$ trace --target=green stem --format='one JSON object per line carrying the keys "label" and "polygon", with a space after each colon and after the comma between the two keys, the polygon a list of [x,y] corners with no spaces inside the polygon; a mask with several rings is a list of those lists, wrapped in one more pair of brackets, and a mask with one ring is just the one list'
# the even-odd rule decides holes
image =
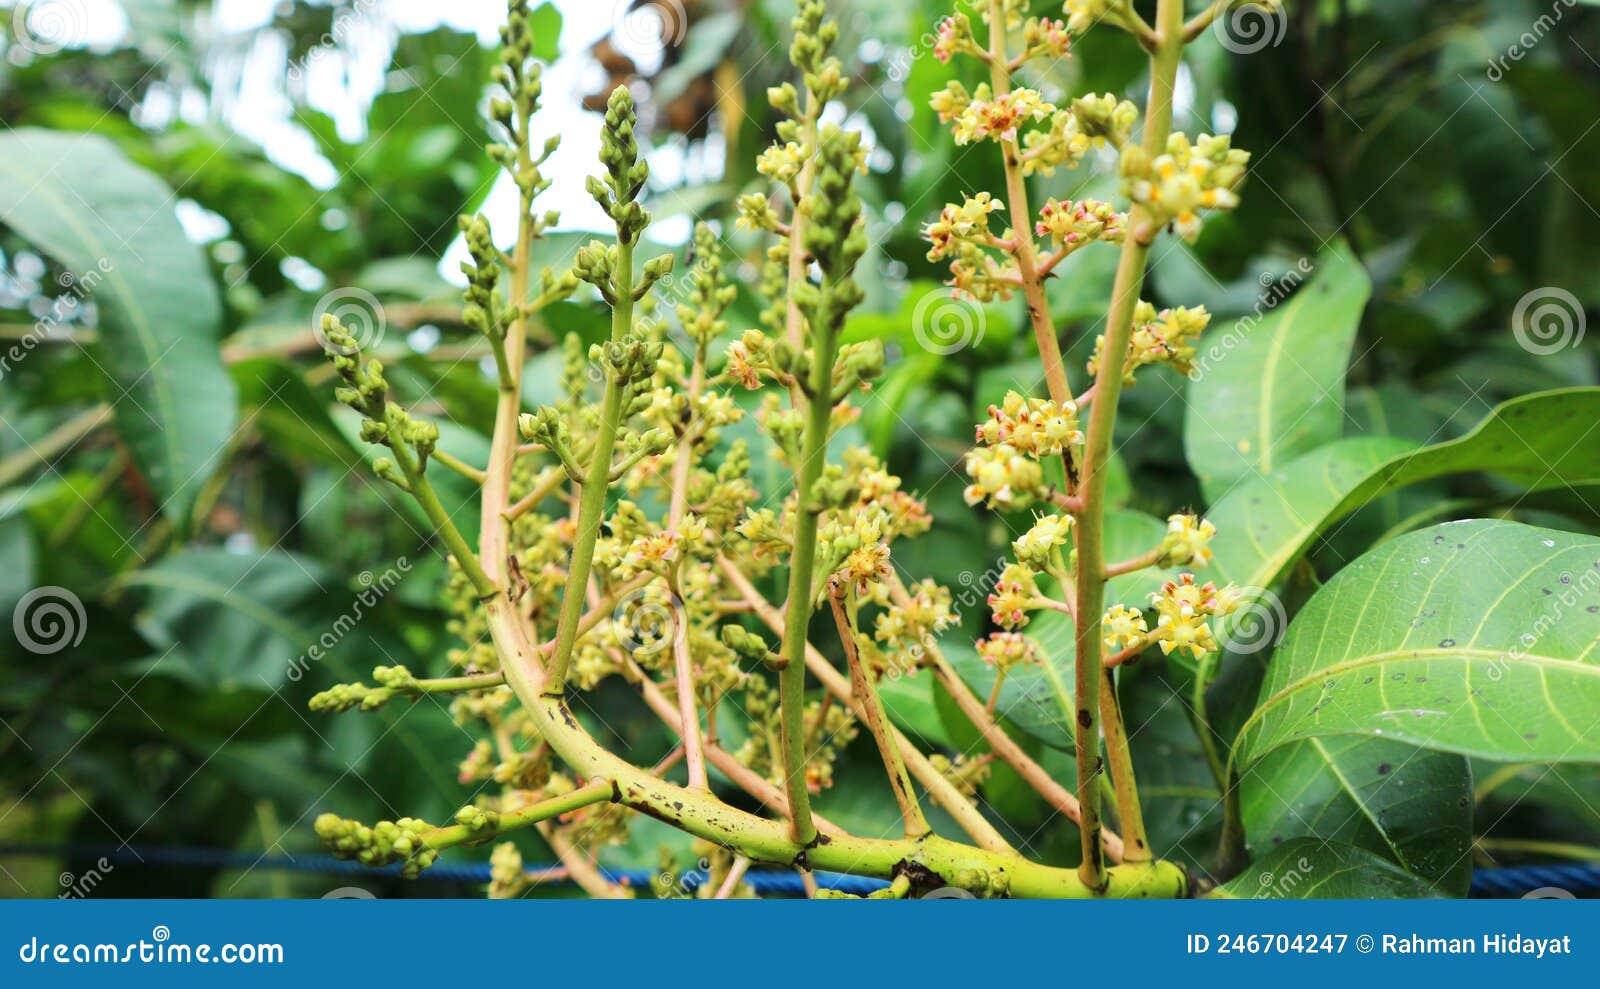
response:
{"label": "green stem", "polygon": [[440,850],[464,844],[481,844],[508,832],[537,824],[581,808],[613,799],[616,790],[610,780],[599,779],[564,794],[531,804],[515,811],[498,815],[491,826],[474,829],[464,825],[440,827],[428,832],[424,840],[428,848]]}
{"label": "green stem", "polygon": [[[1106,575],[1104,555],[1104,507],[1107,470],[1131,332],[1133,312],[1141,292],[1149,248],[1158,229],[1149,211],[1136,204],[1130,213],[1129,230],[1119,260],[1097,378],[1079,492],[1082,504],[1076,528],[1078,554],[1076,663],[1077,743],[1076,750],[1080,801],[1083,807],[1083,880],[1093,887],[1102,877],[1098,790],[1094,780],[1100,768],[1095,698],[1102,695],[1102,621]],[[1153,158],[1164,150],[1171,127],[1174,91],[1183,45],[1183,0],[1159,0],[1155,26],[1159,41],[1151,60],[1151,78],[1142,145]],[[1117,786],[1129,859],[1138,851],[1149,856],[1125,737],[1107,740],[1113,778]],[[1106,692],[1115,705],[1114,691]]]}
{"label": "green stem", "polygon": [[1015,897],[1072,899],[1099,898],[1181,898],[1188,894],[1187,873],[1173,862],[1156,862],[1112,867],[1098,886],[1087,886],[1074,870],[1045,866],[1005,852],[992,852],[929,835],[921,839],[877,839],[846,835],[829,836],[827,842],[797,842],[786,825],[728,806],[709,793],[668,783],[610,753],[586,732],[567,707],[565,697],[546,690],[535,652],[514,605],[502,594],[487,603],[490,634],[503,660],[506,675],[541,735],[565,764],[586,778],[611,779],[615,784],[618,803],[765,864],[887,878],[925,869],[937,885],[958,885],[978,893],[1005,891]]}
{"label": "green stem", "polygon": [[915,839],[925,836],[932,831],[922,811],[898,746],[889,733],[887,716],[877,690],[860,658],[852,616],[848,613],[844,589],[837,588],[830,595],[830,603],[849,667],[852,685],[852,694],[860,699],[865,722],[877,746],[903,819],[905,837]]}
{"label": "green stem", "polygon": [[1486,853],[1499,852],[1514,855],[1526,855],[1541,858],[1558,858],[1586,862],[1600,862],[1600,847],[1573,843],[1538,840],[1485,838],[1477,839],[1475,845]]}
{"label": "green stem", "polygon": [[1213,667],[1217,658],[1216,653],[1208,653],[1199,663],[1191,690],[1191,712],[1196,732],[1211,772],[1219,787],[1226,787],[1226,768],[1210,722],[1206,693],[1213,676]]}
{"label": "green stem", "polygon": [[395,441],[391,447],[396,464],[407,480],[410,493],[473,585],[480,599],[487,598],[497,593],[497,586],[483,569],[477,556],[456,526],[426,477],[423,469],[403,441]]}
{"label": "green stem", "polygon": [[[832,408],[828,399],[832,392],[833,367],[837,354],[837,334],[823,325],[818,325],[809,376],[806,417],[795,484],[797,496],[794,547],[789,578],[782,651],[786,664],[779,674],[780,702],[780,743],[783,747],[785,782],[792,819],[792,837],[803,845],[816,839],[816,829],[811,820],[805,775],[804,724],[805,647],[813,606],[813,587],[820,508],[815,502],[815,488],[824,467]],[[819,289],[818,311],[826,311],[828,287],[826,283]]]}
{"label": "green stem", "polygon": [[100,404],[78,415],[52,430],[37,442],[0,460],[0,488],[6,487],[24,475],[35,466],[49,461],[59,454],[69,449],[82,438],[109,421],[112,413],[109,405]]}
{"label": "green stem", "polygon": [[[621,421],[625,387],[617,370],[608,370],[595,442],[581,491],[577,527],[558,624],[547,689],[554,694],[563,693],[565,677],[578,635],[578,625],[584,610],[584,590],[588,585],[595,549],[604,515],[610,469]],[[633,265],[634,245],[620,242],[612,282],[615,301],[612,314],[611,341],[620,343],[631,330],[634,302]]]}

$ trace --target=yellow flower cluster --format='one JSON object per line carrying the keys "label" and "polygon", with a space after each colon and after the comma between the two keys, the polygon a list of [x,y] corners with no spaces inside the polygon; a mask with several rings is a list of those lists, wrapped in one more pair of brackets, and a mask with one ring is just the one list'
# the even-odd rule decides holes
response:
{"label": "yellow flower cluster", "polygon": [[1232,209],[1239,203],[1235,190],[1243,177],[1250,153],[1232,148],[1228,136],[1201,135],[1192,145],[1187,135],[1176,133],[1170,136],[1165,153],[1152,159],[1131,149],[1123,156],[1123,170],[1129,199],[1146,206],[1160,223],[1172,222],[1178,235],[1192,242],[1201,230],[1200,209]]}
{"label": "yellow flower cluster", "polygon": [[1069,447],[1083,444],[1084,437],[1079,427],[1076,405],[1069,401],[1063,404],[1041,398],[1027,398],[1014,391],[1008,391],[1001,404],[990,406],[988,419],[976,427],[976,441],[991,447],[1006,445],[1021,453],[1037,458],[1059,455]]}
{"label": "yellow flower cluster", "polygon": [[801,144],[791,141],[781,143],[775,142],[760,154],[757,159],[757,169],[758,173],[785,185],[792,185],[799,175],[805,163],[805,154]]}
{"label": "yellow flower cluster", "polygon": [[996,98],[987,84],[982,84],[973,94],[971,98],[955,117],[953,131],[957,144],[966,144],[984,139],[1007,141],[1015,141],[1022,125],[1041,120],[1055,113],[1057,109],[1041,97],[1037,91],[1029,88],[1017,88]]}
{"label": "yellow flower cluster", "polygon": [[1066,58],[1070,53],[1072,35],[1066,22],[1059,19],[1041,18],[1031,18],[1025,23],[1023,33],[1024,46],[1023,59],[1041,56],[1057,58]]}
{"label": "yellow flower cluster", "polygon": [[[1134,372],[1141,367],[1157,364],[1166,364],[1185,376],[1193,370],[1197,340],[1210,323],[1210,315],[1204,306],[1168,308],[1158,312],[1152,304],[1142,300],[1135,307],[1127,361],[1124,368],[1123,381],[1130,385],[1134,383]],[[1098,375],[1104,342],[1104,334],[1097,337],[1095,351],[1087,364],[1090,375]]]}
{"label": "yellow flower cluster", "polygon": [[1032,641],[1024,634],[1012,632],[996,632],[978,641],[975,648],[985,663],[999,672],[1006,672],[1018,666],[1040,663],[1040,658]]}
{"label": "yellow flower cluster", "polygon": [[1217,650],[1218,646],[1208,619],[1225,616],[1237,609],[1241,598],[1240,590],[1232,585],[1219,589],[1212,583],[1197,585],[1192,574],[1185,573],[1178,580],[1164,583],[1160,591],[1150,596],[1159,616],[1151,638],[1158,643],[1164,654],[1186,650],[1195,658]]}
{"label": "yellow flower cluster", "polygon": [[1025,565],[1042,570],[1048,567],[1057,548],[1065,546],[1070,536],[1073,520],[1070,516],[1053,514],[1040,517],[1029,531],[1014,541],[1013,546],[1016,558]]}
{"label": "yellow flower cluster", "polygon": [[939,218],[925,229],[925,235],[931,246],[926,258],[930,261],[938,261],[956,254],[963,243],[991,246],[992,237],[988,224],[988,216],[1001,206],[987,191],[964,199],[960,205],[948,204],[942,209]]}
{"label": "yellow flower cluster", "polygon": [[1108,12],[1120,0],[1065,0],[1064,11],[1067,15],[1067,29],[1074,34],[1082,34],[1106,16]]}
{"label": "yellow flower cluster", "polygon": [[1020,507],[1032,501],[1044,488],[1044,474],[1039,464],[1009,445],[1003,444],[991,447],[978,447],[966,453],[965,468],[972,481],[963,491],[967,505],[975,505],[981,502],[991,507],[1005,508]]}
{"label": "yellow flower cluster", "polygon": [[1159,565],[1164,567],[1179,566],[1203,567],[1211,562],[1213,555],[1209,543],[1217,531],[1212,523],[1195,515],[1179,513],[1169,516],[1167,532],[1160,549]]}
{"label": "yellow flower cluster", "polygon": [[1074,250],[1096,240],[1119,243],[1124,239],[1126,216],[1107,203],[1098,200],[1062,201],[1051,198],[1039,208],[1035,231],[1040,237],[1049,237],[1053,246],[1058,249]]}
{"label": "yellow flower cluster", "polygon": [[995,623],[1008,630],[1024,626],[1029,620],[1028,613],[1036,607],[1039,594],[1033,571],[1021,564],[1010,564],[1003,570],[987,600]]}
{"label": "yellow flower cluster", "polygon": [[967,453],[965,467],[972,481],[963,493],[968,504],[984,503],[992,507],[1010,508],[1024,505],[1042,493],[1044,485],[1043,472],[1036,461],[1040,458],[1058,455],[1082,444],[1085,439],[1079,427],[1076,406],[1072,403],[1058,404],[1049,400],[1025,397],[1011,390],[1000,405],[989,407],[989,418],[976,426],[976,439],[980,445]]}
{"label": "yellow flower cluster", "polygon": [[926,579],[907,588],[910,600],[902,606],[891,607],[880,612],[875,619],[874,638],[889,648],[920,646],[955,623],[957,619],[950,592],[931,579]]}

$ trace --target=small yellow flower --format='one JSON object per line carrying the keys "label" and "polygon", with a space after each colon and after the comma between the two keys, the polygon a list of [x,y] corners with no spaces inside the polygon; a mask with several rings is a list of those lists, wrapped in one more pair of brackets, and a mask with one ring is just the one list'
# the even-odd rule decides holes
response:
{"label": "small yellow flower", "polygon": [[1174,566],[1189,566],[1200,567],[1210,563],[1213,557],[1209,544],[1216,531],[1215,526],[1209,521],[1199,519],[1197,515],[1180,513],[1169,516],[1167,532],[1161,547],[1160,565],[1165,567]]}
{"label": "small yellow flower", "polygon": [[993,507],[1006,508],[1025,505],[1040,493],[1044,485],[1043,473],[1038,463],[1021,454],[1015,447],[1005,444],[992,447],[980,447],[967,452],[966,469],[973,482],[964,491],[964,497],[968,505],[975,505],[981,502]]}
{"label": "small yellow flower", "polygon": [[1175,650],[1186,650],[1196,659],[1218,649],[1209,625],[1202,616],[1196,615],[1179,616],[1163,613],[1158,619],[1155,637],[1164,655],[1169,655]]}
{"label": "small yellow flower", "polygon": [[1014,541],[1013,545],[1018,561],[1039,569],[1047,567],[1055,548],[1066,545],[1070,534],[1072,523],[1072,518],[1054,514],[1040,517],[1029,531]]}
{"label": "small yellow flower", "polygon": [[846,558],[839,571],[844,578],[852,583],[857,594],[865,594],[875,585],[893,572],[889,561],[890,555],[887,545],[880,541],[856,548]]}
{"label": "small yellow flower", "polygon": [[1142,639],[1148,631],[1146,620],[1140,611],[1129,609],[1119,604],[1109,609],[1103,617],[1102,632],[1105,645],[1113,649],[1130,647]]}
{"label": "small yellow flower", "polygon": [[793,141],[780,144],[776,142],[759,155],[757,161],[757,169],[759,173],[784,184],[792,184],[802,169],[805,159],[805,155],[801,145]]}
{"label": "small yellow flower", "polygon": [[991,96],[987,87],[980,87],[979,91],[955,120],[954,134],[958,145],[986,139],[1015,141],[1021,126],[1031,121],[1038,121],[1055,112],[1055,107],[1042,99],[1035,90],[1024,88],[1015,89],[997,98]]}

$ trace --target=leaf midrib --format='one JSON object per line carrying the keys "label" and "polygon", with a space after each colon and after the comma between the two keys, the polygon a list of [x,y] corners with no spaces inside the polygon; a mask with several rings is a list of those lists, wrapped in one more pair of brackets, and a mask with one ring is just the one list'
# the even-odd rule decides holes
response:
{"label": "leaf midrib", "polygon": [[[1468,657],[1503,659],[1509,655],[1506,650],[1454,646],[1446,648],[1434,647],[1394,650],[1369,654],[1316,669],[1311,673],[1297,679],[1274,693],[1261,703],[1244,723],[1235,737],[1235,744],[1243,740],[1248,732],[1259,722],[1267,711],[1315,681],[1340,673],[1397,659]],[[1600,678],[1600,667],[1588,664],[1535,653],[1522,653],[1518,661],[1542,668],[1549,667],[1578,672]]]}
{"label": "leaf midrib", "polygon": [[[150,378],[162,421],[175,429],[179,420],[173,414],[174,405],[170,391],[170,383],[154,371],[159,358],[148,321],[115,264],[107,274],[122,302],[119,307],[128,319],[142,350],[146,353],[150,367]],[[43,178],[0,159],[0,167],[25,180],[34,179],[29,196],[46,201],[64,225],[79,237],[84,247],[102,258],[111,256],[102,241],[77,221],[67,203],[44,182]],[[161,443],[160,447],[175,483],[185,483],[178,480],[182,470],[177,461],[175,444]],[[26,147],[26,139],[21,139]]]}

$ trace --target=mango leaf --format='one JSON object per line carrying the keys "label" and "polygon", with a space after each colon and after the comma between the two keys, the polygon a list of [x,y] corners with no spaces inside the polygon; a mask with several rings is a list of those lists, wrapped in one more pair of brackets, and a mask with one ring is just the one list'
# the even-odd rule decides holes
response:
{"label": "mango leaf", "polygon": [[304,560],[281,551],[245,554],[200,547],[172,555],[150,567],[127,574],[117,582],[117,587],[139,590],[143,599],[137,622],[141,632],[166,655],[156,668],[170,663],[200,687],[275,688],[283,683],[296,659],[313,641],[317,629],[305,620],[301,608],[324,592],[330,579],[314,561]]}
{"label": "mango leaf", "polygon": [[1307,838],[1288,842],[1259,859],[1237,877],[1212,892],[1213,898],[1286,899],[1354,899],[1425,898],[1438,895],[1426,882],[1372,853],[1348,845]]}
{"label": "mango leaf", "polygon": [[1428,748],[1502,760],[1600,762],[1600,731],[1596,730],[1595,711],[1600,709],[1600,539],[1496,520],[1474,520],[1441,525],[1400,537],[1368,553],[1327,583],[1296,617],[1270,664],[1257,707],[1241,728],[1233,757],[1242,769],[1292,740],[1353,733],[1393,739]]}
{"label": "mango leaf", "polygon": [[1342,436],[1346,365],[1372,285],[1363,267],[1342,243],[1320,255],[1312,280],[1278,308],[1247,316],[1204,339],[1189,395],[1184,437],[1186,456],[1209,499],[1218,498],[1240,481],[1269,471]]}
{"label": "mango leaf", "polygon": [[1253,588],[1270,588],[1317,534],[1344,516],[1396,488],[1449,474],[1480,470],[1510,477],[1533,488],[1588,484],[1600,479],[1600,430],[1590,429],[1600,415],[1600,388],[1571,388],[1538,393],[1511,400],[1495,408],[1474,430],[1455,440],[1419,448],[1390,436],[1345,439],[1302,457],[1278,471],[1242,483],[1214,505],[1207,515],[1219,530],[1212,544],[1217,578]]}
{"label": "mango leaf", "polygon": [[1355,736],[1337,736],[1290,743],[1268,754],[1243,777],[1241,804],[1247,833],[1256,847],[1272,847],[1302,837],[1346,843],[1380,855],[1452,895],[1465,896],[1470,883],[1473,798],[1470,772],[1466,758],[1449,753],[1435,752],[1384,739]]}
{"label": "mango leaf", "polygon": [[213,471],[237,421],[234,387],[222,364],[217,343],[221,309],[217,291],[203,253],[187,240],[172,208],[175,193],[101,137],[24,128],[0,134],[0,221],[66,268],[75,280],[62,293],[94,298],[99,311],[99,337],[92,354],[107,379],[117,429],[162,502],[163,512],[181,532],[188,528],[199,489]]}

